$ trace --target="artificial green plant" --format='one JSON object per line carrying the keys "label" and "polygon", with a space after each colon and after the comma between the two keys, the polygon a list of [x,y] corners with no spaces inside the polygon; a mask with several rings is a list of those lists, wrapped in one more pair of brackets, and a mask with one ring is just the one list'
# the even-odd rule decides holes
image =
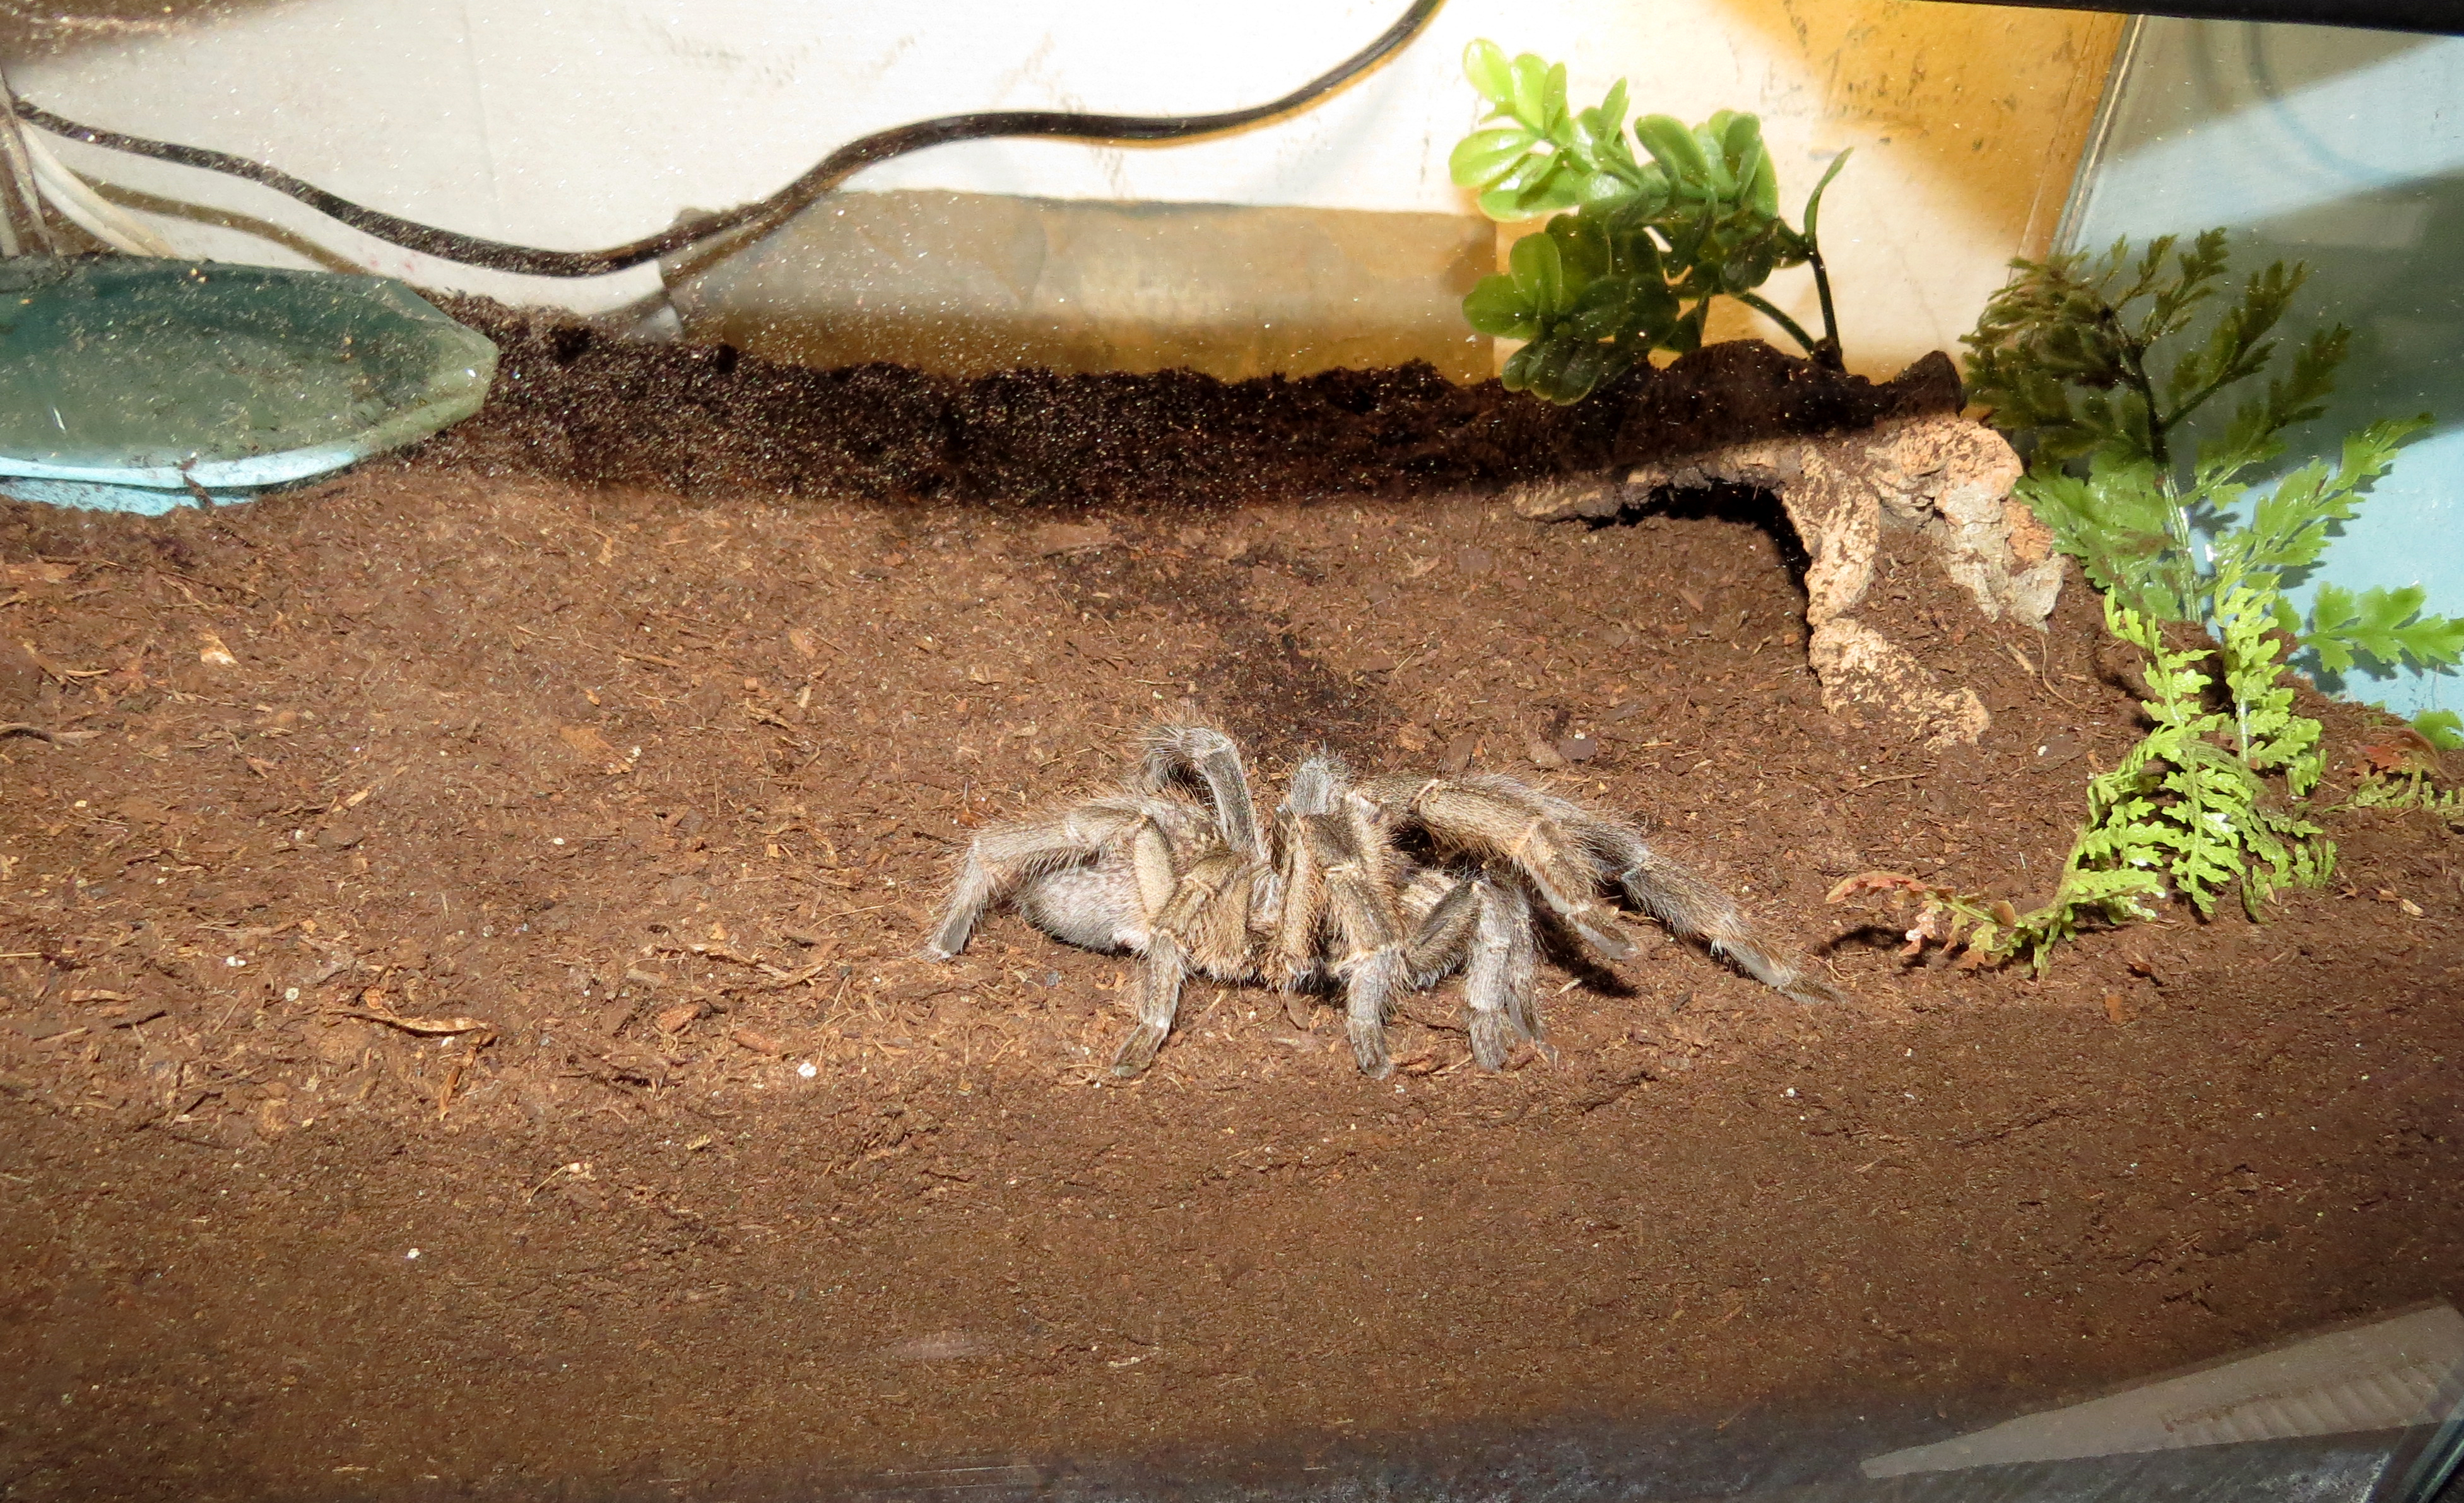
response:
{"label": "artificial green plant", "polygon": [[[2306,649],[2323,668],[2343,672],[2360,658],[2441,671],[2464,656],[2464,621],[2427,613],[2419,588],[2351,590],[2321,585],[2306,619],[2286,596],[2286,585],[2311,567],[2424,418],[2377,421],[2346,438],[2337,461],[2303,464],[2254,499],[2255,483],[2285,451],[2285,431],[2321,413],[2350,338],[2341,325],[2318,330],[2280,362],[2273,334],[2306,277],[2305,267],[2272,263],[2226,298],[2226,233],[2212,230],[2183,250],[2168,235],[2135,254],[2122,242],[2103,254],[2020,261],[1969,337],[1969,388],[2032,459],[2017,491],[2104,595],[2108,629],[2145,655],[2151,732],[2117,768],[2091,781],[2087,823],[2048,908],[1966,939],[1969,948],[2035,959],[2087,918],[2146,917],[2148,899],[2171,889],[2205,913],[2235,882],[2252,916],[2279,886],[2324,880],[2334,849],[2298,810],[2323,770],[2320,722],[2297,712],[2287,657]],[[2185,453],[2182,427],[2214,398],[2263,376],[2266,383],[2216,431]],[[2186,338],[2209,303],[2221,305],[2203,336]]]}
{"label": "artificial green plant", "polygon": [[[1848,156],[1841,151],[1808,198],[1799,231],[1779,215],[1777,175],[1754,116],[1727,110],[1691,128],[1668,115],[1646,115],[1632,126],[1641,158],[1627,140],[1627,84],[1620,78],[1598,106],[1574,111],[1568,103],[1566,68],[1527,53],[1512,59],[1485,38],[1465,50],[1464,75],[1490,105],[1485,124],[1453,148],[1449,169],[1456,184],[1476,189],[1482,211],[1502,222],[1551,216],[1544,232],[1515,242],[1506,274],[1485,277],[1463,301],[1465,319],[1481,333],[1528,342],[1507,361],[1503,384],[1562,404],[1577,401],[1659,348],[1681,353],[1699,347],[1712,298],[1732,296],[1773,320],[1822,365],[1842,365],[1832,293],[1816,237],[1820,196]],[[1825,327],[1819,340],[1757,292],[1775,269],[1811,264]]]}

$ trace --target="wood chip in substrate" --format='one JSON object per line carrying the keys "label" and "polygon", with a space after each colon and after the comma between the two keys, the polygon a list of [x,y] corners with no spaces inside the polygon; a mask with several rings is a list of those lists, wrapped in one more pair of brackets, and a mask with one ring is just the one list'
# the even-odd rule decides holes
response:
{"label": "wood chip in substrate", "polygon": [[749,1028],[738,1027],[730,1030],[729,1037],[735,1043],[752,1052],[770,1057],[781,1057],[787,1051],[785,1044],[780,1039]]}
{"label": "wood chip in substrate", "polygon": [[441,1036],[493,1031],[493,1024],[468,1017],[404,1016],[394,1012],[374,988],[369,988],[361,995],[362,1007],[328,1008],[329,1015],[362,1019],[382,1024],[404,1031],[426,1036]]}

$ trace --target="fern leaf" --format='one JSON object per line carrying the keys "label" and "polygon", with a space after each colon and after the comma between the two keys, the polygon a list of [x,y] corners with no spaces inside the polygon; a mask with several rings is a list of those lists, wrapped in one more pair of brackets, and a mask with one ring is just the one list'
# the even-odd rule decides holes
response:
{"label": "fern leaf", "polygon": [[2284,676],[2276,607],[2282,599],[2272,587],[2262,590],[2245,586],[2233,587],[2217,604],[2227,690],[2234,708],[2236,742],[2243,763],[2254,771],[2282,770],[2290,795],[2306,795],[2324,768],[2319,749],[2322,730],[2318,720],[2294,713],[2295,692]]}
{"label": "fern leaf", "polygon": [[2303,636],[2302,645],[2316,651],[2323,667],[2335,673],[2349,670],[2358,656],[2366,656],[2391,669],[2410,663],[2427,670],[2450,667],[2464,657],[2464,619],[2422,614],[2428,592],[2416,586],[2391,589],[2375,586],[2357,595],[2342,586],[2322,583],[2314,596],[2311,631]]}
{"label": "fern leaf", "polygon": [[[2334,524],[2351,519],[2369,486],[2392,467],[2399,448],[2431,423],[2426,413],[2416,418],[2377,421],[2347,436],[2332,475],[2319,461],[2299,468],[2255,503],[2249,525],[2220,537],[2215,550],[2219,573],[2265,585],[2282,573],[2314,565],[2323,554]],[[2211,477],[2203,470],[2200,482],[2207,485]]]}
{"label": "fern leaf", "polygon": [[2054,535],[2057,548],[2079,559],[2093,584],[2109,594],[2117,592],[2137,608],[2178,617],[2176,606],[2149,598],[2164,586],[2156,563],[2170,545],[2164,499],[2151,464],[2119,460],[2107,453],[2100,454],[2084,479],[2049,468],[2029,473],[2017,488],[2022,498]]}
{"label": "fern leaf", "polygon": [[2341,324],[2316,331],[2296,351],[2288,373],[2270,380],[2264,396],[2241,405],[2224,432],[2199,449],[2199,470],[2236,473],[2272,460],[2283,451],[2282,431],[2293,425],[2321,415],[2333,387],[2335,372],[2348,350],[2351,331]]}
{"label": "fern leaf", "polygon": [[2432,710],[2415,717],[2410,724],[2437,749],[2443,751],[2464,748],[2464,718],[2451,710]]}

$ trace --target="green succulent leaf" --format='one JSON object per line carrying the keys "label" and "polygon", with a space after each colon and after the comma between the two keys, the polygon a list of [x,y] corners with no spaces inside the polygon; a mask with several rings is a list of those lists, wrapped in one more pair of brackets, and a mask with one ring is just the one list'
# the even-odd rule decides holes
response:
{"label": "green succulent leaf", "polygon": [[1576,203],[1579,175],[1563,156],[1541,154],[1528,157],[1490,188],[1478,196],[1483,211],[1499,222],[1514,222],[1543,216],[1573,207]]}
{"label": "green succulent leaf", "polygon": [[1728,126],[1735,116],[1734,112],[1720,111],[1705,123],[1692,131],[1703,165],[1702,181],[1711,196],[1724,200],[1736,197],[1737,180],[1725,148],[1725,137]]}
{"label": "green succulent leaf", "polygon": [[1750,202],[1752,181],[1768,155],[1761,134],[1759,120],[1752,114],[1733,113],[1720,129],[1720,155],[1733,185],[1729,194],[1742,201]]}
{"label": "green succulent leaf", "polygon": [[1562,337],[1542,339],[1529,346],[1534,354],[1526,375],[1527,389],[1554,402],[1560,399],[1567,365],[1580,347],[1580,342]]}
{"label": "green succulent leaf", "polygon": [[1828,282],[1820,283],[1825,333],[1820,341],[1755,293],[1775,270],[1817,255],[1815,241],[1779,218],[1777,170],[1754,115],[1724,110],[1692,128],[1665,113],[1645,115],[1628,129],[1629,89],[1619,79],[1597,104],[1577,110],[1568,103],[1565,68],[1480,40],[1464,51],[1464,76],[1491,107],[1486,122],[1456,144],[1447,163],[1453,181],[1474,191],[1483,213],[1503,222],[1546,217],[1556,259],[1536,247],[1510,253],[1506,286],[1485,280],[1463,302],[1465,317],[1478,331],[1529,341],[1534,350],[1511,365],[1514,387],[1560,398],[1591,390],[1655,348],[1681,354],[1700,346],[1710,301],[1719,296],[1743,298],[1826,364],[1838,360]]}
{"label": "green succulent leaf", "polygon": [[1576,214],[1561,214],[1551,219],[1544,232],[1558,244],[1564,274],[1571,292],[1578,293],[1591,277],[1609,270],[1614,256],[1608,228],[1596,218]]}
{"label": "green succulent leaf", "polygon": [[1669,332],[1661,343],[1661,347],[1679,354],[1689,353],[1701,347],[1704,328],[1707,314],[1707,300],[1696,303],[1672,324]]}
{"label": "green succulent leaf", "polygon": [[1510,353],[1501,372],[1501,383],[1507,391],[1519,392],[1528,389],[1530,368],[1539,351],[1535,343],[1527,343]]}
{"label": "green succulent leaf", "polygon": [[1466,46],[1463,64],[1464,76],[1478,93],[1493,104],[1503,107],[1510,103],[1513,90],[1511,67],[1504,52],[1492,41],[1483,38],[1474,40]]}
{"label": "green succulent leaf", "polygon": [[1499,338],[1529,339],[1535,337],[1540,331],[1540,313],[1509,275],[1495,275],[1483,277],[1463,299],[1463,310],[1466,320],[1478,333]]}
{"label": "green succulent leaf", "polygon": [[1761,286],[1770,277],[1779,254],[1775,238],[1763,236],[1737,248],[1721,264],[1719,279],[1722,290],[1734,294],[1749,292]]}
{"label": "green succulent leaf", "polygon": [[1576,208],[1585,214],[1607,221],[1633,217],[1647,220],[1656,208],[1647,186],[1628,179],[1616,172],[1603,171],[1584,176],[1576,186]]}
{"label": "green succulent leaf", "polygon": [[1567,287],[1562,252],[1558,236],[1545,233],[1528,235],[1515,242],[1508,255],[1509,271],[1516,289],[1542,320],[1552,320],[1571,309],[1572,298]]}
{"label": "green succulent leaf", "polygon": [[1619,78],[1601,104],[1576,113],[1572,122],[1571,145],[1597,170],[1606,171],[1620,166],[1630,166],[1632,160],[1623,144],[1624,120],[1627,108],[1626,82]]}
{"label": "green succulent leaf", "polygon": [[1563,365],[1557,373],[1555,389],[1547,394],[1551,401],[1570,405],[1587,396],[1607,374],[1614,352],[1610,346],[1596,342],[1570,339],[1570,351]]}
{"label": "green succulent leaf", "polygon": [[1652,274],[1610,275],[1592,281],[1578,298],[1565,327],[1575,337],[1592,340],[1637,340],[1646,348],[1656,345],[1677,316],[1677,302],[1662,280]]}
{"label": "green succulent leaf", "polygon": [[1778,192],[1776,170],[1768,152],[1757,143],[1756,150],[1741,176],[1741,197],[1751,212],[1767,220],[1776,221],[1778,210]]}
{"label": "green succulent leaf", "polygon": [[1510,109],[1514,117],[1532,129],[1549,135],[1554,121],[1551,106],[1552,98],[1561,108],[1564,96],[1564,65],[1552,67],[1535,55],[1527,54],[1516,56],[1510,65]]}
{"label": "green succulent leaf", "polygon": [[1708,162],[1696,136],[1673,116],[1656,114],[1643,117],[1635,124],[1637,138],[1674,185],[1697,189],[1706,180]]}
{"label": "green succulent leaf", "polygon": [[1457,144],[1448,157],[1451,181],[1462,187],[1485,188],[1505,178],[1510,170],[1523,162],[1541,139],[1534,132],[1520,126],[1503,126],[1477,131]]}

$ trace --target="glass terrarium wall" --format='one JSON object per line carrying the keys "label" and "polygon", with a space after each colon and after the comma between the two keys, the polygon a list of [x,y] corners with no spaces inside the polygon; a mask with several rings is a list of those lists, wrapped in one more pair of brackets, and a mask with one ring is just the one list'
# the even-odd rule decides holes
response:
{"label": "glass terrarium wall", "polygon": [[[2283,468],[2337,453],[2343,435],[2374,420],[2430,413],[2433,425],[2406,447],[2321,569],[2295,593],[2305,608],[2321,583],[2351,589],[2424,587],[2430,611],[2451,613],[2464,604],[2464,544],[2455,529],[2464,492],[2464,38],[2318,27],[2151,18],[2138,23],[2117,68],[2110,104],[2060,236],[2065,248],[2095,252],[2115,241],[2228,228],[2237,272],[2279,261],[2306,263],[2312,278],[2283,327],[2297,341],[2323,322],[2350,326],[2352,345],[2324,415],[2296,435]],[[2371,670],[2366,660],[2352,674],[2326,677],[2327,687],[2409,714],[2464,704],[2446,675]],[[2217,410],[2193,421],[2213,425],[2231,414]]]}
{"label": "glass terrarium wall", "polygon": [[[1332,98],[1267,125],[1185,145],[1120,149],[1064,141],[994,141],[940,147],[868,169],[844,192],[734,256],[562,282],[470,270],[367,239],[252,184],[55,140],[53,148],[189,256],[378,271],[430,287],[550,305],[825,365],[885,358],[957,372],[1009,365],[1144,369],[1184,365],[1231,376],[1425,359],[1461,380],[1487,374],[1494,352],[1463,326],[1456,304],[1503,247],[1447,174],[1447,154],[1482,110],[1459,68],[1474,36],[1568,61],[1577,98],[1629,78],[1637,108],[1700,119],[1725,107],[1763,114],[1790,197],[1801,197],[1836,152],[1857,152],[1825,221],[1853,366],[1883,374],[1956,338],[2013,254],[2046,245],[2122,24],[2114,16],[1858,0],[1671,0],[1643,7],[1456,0],[1403,53]],[[1286,1],[1157,13],[1123,0],[1089,5],[601,5],[585,13],[400,0],[184,3],[142,15],[0,17],[0,46],[21,95],[79,122],[266,161],[346,197],[427,223],[533,246],[604,246],[768,192],[852,137],[928,117],[1001,107],[1182,114],[1270,99],[1365,43],[1402,13],[1402,0]],[[1812,289],[1798,273],[1769,289],[1792,314],[1811,313]],[[1776,332],[1740,321],[1715,336]]]}
{"label": "glass terrarium wall", "polygon": [[[1687,0],[1632,7],[1576,3],[1524,6],[1483,25],[1505,48],[1568,62],[1570,100],[1595,102],[1618,77],[1627,78],[1636,113],[1661,112],[1698,122],[1724,108],[1757,113],[1778,171],[1780,202],[1792,216],[1839,151],[1854,153],[1822,203],[1821,238],[1837,299],[1842,342],[1850,369],[1882,377],[1935,349],[1953,350],[2015,254],[2040,254],[2050,243],[2124,23],[2117,15],[1966,4],[1873,4],[1860,0]],[[1763,293],[1803,325],[1821,326],[1811,273],[1802,268],[1774,275]],[[1724,298],[1707,339],[1761,338],[1795,349],[1769,321]],[[1539,224],[1503,227],[1500,249]]]}

